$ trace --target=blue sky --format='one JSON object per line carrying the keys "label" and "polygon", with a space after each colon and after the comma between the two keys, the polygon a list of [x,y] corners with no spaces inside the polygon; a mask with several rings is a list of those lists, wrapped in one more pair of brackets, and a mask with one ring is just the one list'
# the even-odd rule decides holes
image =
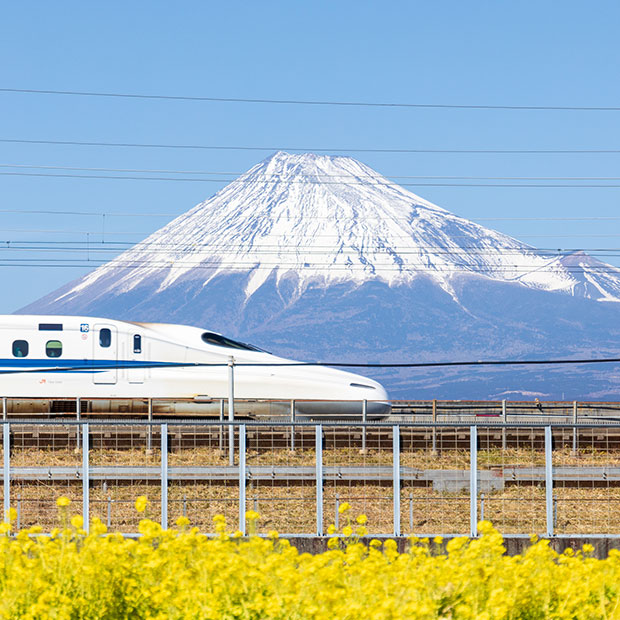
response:
{"label": "blue sky", "polygon": [[[50,89],[224,97],[510,105],[619,106],[620,6],[617,2],[366,2],[358,0],[333,2],[115,2],[9,3],[4,7],[0,33],[0,88]],[[18,139],[317,148],[528,149],[620,149],[620,112],[536,111],[352,108],[119,99],[0,93],[0,138]],[[0,249],[18,241],[82,242],[118,239],[138,241],[172,217],[137,217],[31,214],[32,210],[179,214],[217,191],[224,184],[6,176],[0,178],[0,209],[19,213],[0,213]],[[619,253],[606,251],[620,246],[620,220],[575,221],[556,218],[619,217],[620,188],[509,188],[415,187],[411,190],[452,211],[541,247],[591,249],[605,261],[620,265]],[[486,176],[620,177],[620,154],[587,155],[351,154],[385,175]],[[0,143],[0,164],[242,172],[271,152],[150,149]],[[89,268],[0,267],[0,277],[8,294],[0,301],[0,312],[11,312],[85,272]],[[0,263],[17,258],[38,260],[68,254],[0,251]]]}

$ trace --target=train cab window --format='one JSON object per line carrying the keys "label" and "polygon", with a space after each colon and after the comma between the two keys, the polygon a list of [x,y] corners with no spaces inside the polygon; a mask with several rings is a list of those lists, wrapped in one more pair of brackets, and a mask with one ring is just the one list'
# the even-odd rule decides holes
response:
{"label": "train cab window", "polygon": [[257,347],[230,339],[219,334],[208,332],[204,332],[201,337],[203,341],[207,344],[223,347],[241,350],[265,352]]}
{"label": "train cab window", "polygon": [[136,353],[142,353],[141,335],[137,334],[136,333],[133,337],[133,352]]}
{"label": "train cab window", "polygon": [[111,330],[107,328],[101,328],[99,334],[99,343],[102,348],[106,348],[110,347],[112,338]]}
{"label": "train cab window", "polygon": [[23,340],[15,340],[12,345],[12,352],[14,357],[27,357],[29,352],[29,345],[27,341]]}
{"label": "train cab window", "polygon": [[62,353],[62,343],[57,340],[51,340],[46,343],[46,355],[51,358],[56,358],[61,357]]}

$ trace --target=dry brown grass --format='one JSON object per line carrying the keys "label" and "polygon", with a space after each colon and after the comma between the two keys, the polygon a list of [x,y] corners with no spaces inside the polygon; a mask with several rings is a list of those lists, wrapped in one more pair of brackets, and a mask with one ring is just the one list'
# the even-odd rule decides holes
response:
{"label": "dry brown grass", "polygon": [[[556,532],[577,534],[616,533],[620,528],[620,489],[600,481],[598,487],[583,483],[573,487],[557,485],[554,489],[557,511]],[[284,533],[312,533],[316,531],[315,503],[316,491],[313,484],[301,485],[249,480],[247,487],[247,509],[256,508],[261,515],[260,527],[263,532],[274,529]],[[436,491],[430,484],[423,486],[403,486],[401,493],[401,528],[404,533],[429,534],[444,533],[469,533],[469,496],[467,491],[453,493]],[[238,526],[238,485],[234,482],[225,484],[212,481],[173,482],[169,486],[169,523],[184,513],[202,530],[211,531],[214,514],[225,514],[233,530]],[[543,533],[546,529],[545,486],[515,485],[484,495],[484,517],[493,521],[503,533]],[[362,482],[357,484],[328,481],[324,485],[324,528],[334,521],[338,503],[349,502],[355,514],[363,513],[368,516],[371,535],[393,533],[392,487]],[[151,502],[148,515],[158,519],[161,491],[158,484],[107,482],[95,482],[91,489],[91,515],[107,521],[109,508],[111,529],[135,533],[141,517],[132,506],[137,496],[146,494]],[[75,481],[13,482],[11,492],[13,506],[19,502],[21,526],[40,524],[47,529],[57,525],[58,515],[54,500],[61,494],[73,498],[72,512],[81,512],[81,482],[77,477]],[[57,449],[17,446],[11,452],[11,467],[81,466],[81,453],[66,445]],[[443,448],[436,456],[428,449],[401,451],[401,466],[420,469],[465,470],[469,468],[469,450]],[[483,448],[478,451],[478,469],[544,466],[544,452],[528,448]],[[146,451],[144,447],[110,448],[99,445],[90,450],[91,466],[159,466],[160,450]],[[362,454],[358,447],[329,448],[323,451],[324,466],[392,466],[392,453],[389,441],[383,449],[371,449]],[[248,466],[314,466],[315,453],[306,442],[307,449],[290,450],[281,446],[270,450],[257,450],[251,444],[246,454]],[[174,448],[169,455],[169,466],[226,466],[229,458],[217,445]],[[568,447],[554,450],[554,465],[559,466],[620,466],[620,452],[582,447],[575,456]]]}
{"label": "dry brown grass", "polygon": [[[82,451],[69,448],[54,449],[31,447],[26,447],[11,450],[11,466],[18,467],[82,466]],[[144,447],[127,449],[94,447],[89,452],[89,461],[92,466],[158,466],[160,462],[160,451],[158,447],[148,451]],[[430,450],[401,451],[400,466],[420,469],[468,469],[470,465],[469,450],[442,450],[434,456]],[[505,450],[493,448],[478,450],[478,468],[485,469],[503,467],[540,467],[545,465],[544,453],[536,450],[509,448]],[[343,448],[323,450],[323,462],[325,466],[392,466],[392,446],[379,450],[371,449],[363,453],[359,448]],[[314,466],[316,457],[314,449],[295,449],[278,448],[273,450],[246,450],[246,461],[249,466]],[[608,451],[581,447],[575,455],[569,448],[554,449],[553,456],[554,466],[620,466],[620,451]],[[227,450],[221,451],[218,447],[201,446],[170,451],[168,456],[169,466],[228,466]]]}
{"label": "dry brown grass", "polygon": [[[469,530],[469,496],[467,492],[452,493],[434,491],[431,487],[406,487],[401,488],[401,529],[404,534],[467,534]],[[620,489],[608,487],[556,487],[554,493],[557,515],[555,532],[569,534],[617,533],[620,528]],[[276,530],[284,533],[312,533],[316,531],[315,501],[316,493],[314,486],[280,486],[248,483],[246,509],[255,509],[261,514],[260,531]],[[185,484],[171,482],[169,486],[169,524],[184,513],[203,531],[212,531],[212,518],[217,514],[225,514],[232,530],[238,527],[238,504],[239,490],[236,484],[212,484],[200,482]],[[484,518],[491,520],[504,533],[544,533],[546,529],[545,494],[544,486],[508,486],[504,490],[484,494]],[[347,502],[353,506],[352,515],[367,514],[369,521],[368,528],[371,534],[389,534],[393,532],[393,511],[392,488],[373,485],[338,486],[325,483],[324,489],[324,528],[336,521],[337,505]],[[135,498],[145,494],[151,502],[147,515],[159,520],[161,491],[158,485],[132,484],[97,484],[91,488],[91,516],[96,516],[107,522],[109,505],[111,529],[135,533],[141,516],[134,509]],[[21,526],[39,524],[48,529],[58,525],[58,512],[55,505],[56,498],[62,494],[72,498],[71,512],[81,512],[81,484],[72,483],[16,483],[12,485],[12,506],[19,504]],[[478,515],[482,517],[482,503],[479,499]],[[345,525],[345,518],[340,516],[340,526]]]}

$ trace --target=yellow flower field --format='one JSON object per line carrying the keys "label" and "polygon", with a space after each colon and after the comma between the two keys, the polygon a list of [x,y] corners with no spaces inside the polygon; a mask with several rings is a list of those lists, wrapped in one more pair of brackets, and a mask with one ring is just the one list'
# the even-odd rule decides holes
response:
{"label": "yellow flower field", "polygon": [[[9,521],[0,526],[0,618],[49,619],[169,619],[304,619],[432,619],[619,618],[620,553],[612,551],[605,561],[589,557],[590,548],[558,555],[543,541],[534,542],[522,556],[505,557],[501,537],[488,522],[480,522],[481,537],[470,542],[465,538],[429,541],[412,539],[407,552],[399,553],[394,540],[359,542],[365,531],[366,517],[351,518],[349,505],[342,510],[344,526],[340,536],[332,528],[328,551],[317,555],[302,554],[272,531],[269,538],[228,533],[223,516],[215,519],[217,536],[210,538],[199,533],[183,516],[177,521],[177,529],[165,531],[148,519],[141,520],[139,540],[126,539],[119,534],[108,534],[100,521],[94,520],[87,536],[80,516],[70,517],[68,500],[58,498],[61,528],[44,537],[36,527],[11,535]],[[258,515],[253,512],[247,514],[250,533],[255,530]],[[139,498],[135,508],[145,510],[147,498]]]}

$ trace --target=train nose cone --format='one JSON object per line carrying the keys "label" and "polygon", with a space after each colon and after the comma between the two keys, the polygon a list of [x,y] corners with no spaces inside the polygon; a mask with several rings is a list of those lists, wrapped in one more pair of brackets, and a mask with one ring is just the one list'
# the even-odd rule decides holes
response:
{"label": "train nose cone", "polygon": [[373,380],[362,377],[350,383],[350,388],[355,391],[355,399],[359,398],[362,401],[366,401],[366,412],[368,417],[384,417],[391,414],[391,404],[386,390],[381,384]]}
{"label": "train nose cone", "polygon": [[368,403],[367,408],[367,413],[368,417],[385,417],[391,415],[392,408],[391,407],[391,403],[386,401],[378,402],[373,401]]}

